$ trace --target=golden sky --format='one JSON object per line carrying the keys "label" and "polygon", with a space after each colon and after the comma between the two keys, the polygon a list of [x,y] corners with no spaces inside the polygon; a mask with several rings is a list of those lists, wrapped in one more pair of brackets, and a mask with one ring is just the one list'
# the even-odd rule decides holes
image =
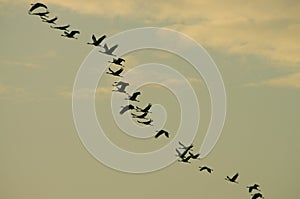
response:
{"label": "golden sky", "polygon": [[[71,24],[71,29],[81,30],[78,40],[71,40],[61,37],[60,32],[49,28],[48,24],[42,23],[38,17],[27,14],[31,1],[7,0],[0,0],[1,49],[0,62],[0,198],[14,199],[61,198],[183,198],[251,198],[245,187],[253,183],[260,183],[265,198],[299,198],[298,182],[300,162],[298,152],[300,148],[299,142],[300,86],[300,3],[294,0],[258,1],[247,2],[238,0],[220,1],[170,0],[149,2],[133,0],[122,1],[118,0],[107,1],[99,0],[44,0],[50,11],[50,17],[58,16],[58,24]],[[227,115],[223,132],[214,150],[203,160],[195,161],[190,165],[176,163],[164,169],[152,173],[135,175],[119,172],[105,166],[92,157],[83,146],[75,129],[72,113],[72,89],[76,74],[82,62],[93,48],[85,44],[90,40],[91,34],[110,36],[129,29],[148,26],[165,27],[182,32],[194,39],[205,48],[218,66],[223,78],[227,94]],[[209,96],[201,78],[197,76],[186,62],[174,55],[150,50],[142,50],[126,55],[126,66],[130,69],[140,64],[155,62],[168,64],[186,76],[195,90],[198,97],[202,115],[199,132],[194,143],[198,151],[209,121],[210,111]],[[96,103],[97,115],[105,129],[110,130],[109,138],[119,146],[129,150],[148,151],[164,146],[168,141],[161,139],[154,144],[152,139],[146,140],[132,139],[124,134],[115,126],[110,113],[110,90],[111,78],[106,76],[101,79],[97,90]],[[171,116],[165,127],[174,132],[178,126],[179,116],[178,103],[166,89],[154,87],[143,87],[142,104],[147,104],[148,100],[164,105]],[[240,172],[239,184],[230,184],[224,181],[224,176]],[[196,171],[199,165],[208,165],[214,168],[214,172],[210,175]],[[160,93],[161,98],[153,96],[153,92]]]}

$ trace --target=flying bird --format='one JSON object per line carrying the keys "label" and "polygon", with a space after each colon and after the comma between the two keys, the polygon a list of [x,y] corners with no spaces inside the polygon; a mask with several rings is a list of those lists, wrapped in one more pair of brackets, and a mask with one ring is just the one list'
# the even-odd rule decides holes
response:
{"label": "flying bird", "polygon": [[162,135],[165,135],[165,137],[169,138],[169,132],[168,132],[164,130],[159,130],[161,131],[155,131],[157,132],[155,136],[153,137],[157,138]]}
{"label": "flying bird", "polygon": [[132,117],[132,118],[145,119],[145,117],[146,117],[148,113],[146,112],[140,115],[137,115],[133,113],[131,113]]}
{"label": "flying bird", "polygon": [[258,188],[261,186],[257,184],[254,184],[250,186],[245,187],[248,188],[249,193],[251,193],[253,190],[262,191]]}
{"label": "flying bird", "polygon": [[262,194],[260,193],[254,193],[256,194],[251,194],[252,198],[250,199],[264,198]]}
{"label": "flying bird", "polygon": [[128,85],[129,87],[129,83],[121,81],[117,82],[113,82],[115,83],[111,86],[115,86],[116,88],[116,90],[112,90],[115,92],[119,92],[128,94],[127,93],[125,90]]}
{"label": "flying bird", "polygon": [[236,181],[239,175],[239,173],[237,173],[232,177],[226,176],[225,180],[235,183],[239,183]]}
{"label": "flying bird", "polygon": [[144,112],[151,113],[149,111],[152,106],[152,104],[150,103],[143,109],[139,107],[136,107],[136,111],[139,112]]}
{"label": "flying bird", "polygon": [[142,93],[138,91],[138,92],[133,93],[130,97],[129,93],[128,96],[130,98],[125,99],[127,100],[140,102],[137,100],[137,97]]}
{"label": "flying bird", "polygon": [[50,24],[57,24],[55,22],[58,18],[57,17],[51,18],[53,19],[48,19],[44,17],[41,17],[42,21]]}
{"label": "flying bird", "polygon": [[94,34],[92,36],[92,40],[93,42],[92,43],[88,42],[87,44],[97,46],[95,47],[100,46],[101,42],[106,38],[106,35],[104,35],[98,39],[96,38]]}
{"label": "flying bird", "polygon": [[192,159],[198,159],[198,158],[200,155],[200,153],[194,155],[192,152],[189,152],[190,156],[192,156]]}
{"label": "flying bird", "polygon": [[117,45],[112,46],[114,47],[108,48],[107,44],[103,44],[105,45],[103,47],[105,51],[98,51],[104,54],[110,55],[113,56],[117,56],[112,53],[116,50],[116,48],[119,46]]}
{"label": "flying bird", "polygon": [[76,30],[74,30],[70,32],[66,31],[63,32],[65,33],[61,35],[61,36],[69,38],[77,39],[79,39],[75,37],[76,34],[80,34],[80,31]]}
{"label": "flying bird", "polygon": [[113,63],[117,65],[123,66],[125,66],[121,63],[126,61],[122,58],[118,58],[118,59],[113,58],[113,61],[108,61],[109,63]]}
{"label": "flying bird", "polygon": [[137,122],[145,125],[149,125],[154,126],[152,124],[153,120],[151,119],[147,120],[149,121],[141,121],[137,120]]}
{"label": "flying bird", "polygon": [[46,11],[44,12],[30,13],[30,15],[36,15],[42,18],[42,17],[47,18],[48,18],[49,11]]}
{"label": "flying bird", "polygon": [[[191,145],[185,149],[182,153],[178,151],[180,150],[176,149],[176,153],[177,152],[179,157],[182,159],[184,159],[187,153],[192,149],[193,145]],[[192,157],[190,154],[191,158],[192,158]]]}
{"label": "flying bird", "polygon": [[199,171],[205,171],[205,169],[208,173],[212,173],[213,169],[210,168],[206,166],[201,166],[203,167],[199,166]]}
{"label": "flying bird", "polygon": [[121,108],[122,108],[120,112],[121,115],[130,110],[132,110],[136,108],[132,105],[130,104],[126,106],[122,106]]}
{"label": "flying bird", "polygon": [[42,3],[33,3],[35,4],[31,4],[31,7],[28,12],[29,14],[33,13],[31,12],[39,8],[43,8],[48,9],[46,5]]}
{"label": "flying bird", "polygon": [[69,25],[66,25],[62,26],[49,26],[54,29],[55,29],[68,31],[68,28],[71,26]]}
{"label": "flying bird", "polygon": [[109,67],[109,69],[108,67],[109,72],[105,72],[108,74],[119,77],[123,77],[120,75],[122,73],[124,69],[122,68],[118,69],[120,70],[114,71]]}

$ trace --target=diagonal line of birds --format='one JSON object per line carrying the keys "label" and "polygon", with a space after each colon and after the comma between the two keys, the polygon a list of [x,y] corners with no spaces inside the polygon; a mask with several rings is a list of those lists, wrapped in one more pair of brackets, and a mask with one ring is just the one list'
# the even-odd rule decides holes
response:
{"label": "diagonal line of birds", "polygon": [[[149,116],[152,105],[150,102],[144,109],[131,103],[136,102],[140,102],[137,98],[141,95],[141,91],[137,91],[131,94],[130,94],[125,90],[129,85],[129,83],[121,81],[117,81],[112,84],[114,88],[113,92],[117,92],[125,94],[128,97],[123,99],[131,102],[125,106],[121,106],[120,114],[122,115],[126,113],[126,112],[130,112],[132,119],[135,119],[137,123],[146,126],[153,126],[153,120]],[[57,25],[56,22],[58,19],[58,17],[49,18],[50,13],[47,6],[42,3],[33,3],[28,11],[29,15],[39,16],[42,22],[55,25],[54,26],[50,25],[50,28],[58,30],[63,31],[62,37],[65,37],[71,39],[78,39],[75,35],[80,35],[80,30],[74,30],[70,31],[69,29],[71,25]],[[108,61],[109,63],[119,67],[118,69],[114,70],[109,66],[106,74],[116,77],[123,77],[122,73],[124,70],[124,65],[125,59],[121,58],[122,57],[114,58],[114,57],[118,56],[112,53],[118,48],[118,44],[108,48],[108,44],[101,45],[101,44],[107,36],[105,34],[97,39],[93,33],[92,38],[92,42],[87,42],[87,44],[97,47],[102,47],[103,49],[100,53],[108,55],[113,57],[112,61]],[[174,156],[178,157],[178,162],[186,163],[191,164],[191,160],[199,160],[200,153],[194,154],[193,151],[193,144],[187,145],[179,142],[179,147],[175,149],[176,155]],[[255,183],[246,187],[252,199],[264,198],[261,192],[260,185]],[[238,172],[231,176],[226,176],[225,180],[229,182],[229,183],[238,184],[239,173]],[[155,131],[154,138],[158,138],[164,135],[166,138],[170,138],[170,133],[163,129]],[[214,170],[208,166],[204,165],[198,167],[200,172],[204,172],[212,174]]]}

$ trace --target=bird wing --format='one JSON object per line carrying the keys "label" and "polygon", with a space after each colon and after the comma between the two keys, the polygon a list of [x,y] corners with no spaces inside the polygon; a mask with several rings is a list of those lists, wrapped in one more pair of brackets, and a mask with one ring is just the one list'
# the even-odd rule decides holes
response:
{"label": "bird wing", "polygon": [[115,73],[114,72],[110,67],[108,69],[111,73]]}
{"label": "bird wing", "polygon": [[117,45],[116,45],[112,47],[108,50],[109,53],[113,53],[114,50],[115,52],[115,49],[119,46]]}
{"label": "bird wing", "polygon": [[59,18],[55,17],[47,21],[49,22],[53,22],[57,20]]}
{"label": "bird wing", "polygon": [[106,35],[104,35],[98,39],[98,43],[100,44],[106,37]]}
{"label": "bird wing", "polygon": [[181,153],[180,152],[177,148],[175,149],[179,157],[180,155],[181,157]]}
{"label": "bird wing", "polygon": [[109,49],[106,43],[105,43],[103,47],[106,53],[108,53]]}
{"label": "bird wing", "polygon": [[122,68],[121,68],[114,73],[117,75],[121,74],[124,69]]}
{"label": "bird wing", "polygon": [[74,30],[70,32],[70,35],[71,37],[77,34],[80,34],[80,31]]}
{"label": "bird wing", "polygon": [[97,40],[94,34],[92,36],[93,43],[96,43],[97,41]]}
{"label": "bird wing", "polygon": [[169,137],[169,133],[165,131],[165,135],[168,139]]}
{"label": "bird wing", "polygon": [[240,173],[236,173],[231,179],[234,181],[238,178],[239,174]]}
{"label": "bird wing", "polygon": [[128,105],[124,107],[123,107],[121,111],[120,110],[120,114],[122,114],[129,110],[129,105]]}
{"label": "bird wing", "polygon": [[33,4],[29,11],[30,12],[31,12],[40,7],[42,7],[46,9],[47,9],[47,6],[44,4],[40,3],[37,3]]}

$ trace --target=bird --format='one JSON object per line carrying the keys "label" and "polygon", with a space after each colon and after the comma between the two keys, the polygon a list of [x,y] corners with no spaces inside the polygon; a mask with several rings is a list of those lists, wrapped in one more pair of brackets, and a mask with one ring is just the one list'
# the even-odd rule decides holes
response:
{"label": "bird", "polygon": [[62,26],[49,26],[54,29],[55,29],[68,31],[68,28],[71,26],[69,25],[66,25]]}
{"label": "bird", "polygon": [[145,117],[146,117],[148,113],[146,112],[140,115],[137,115],[133,113],[131,113],[133,119],[134,118],[145,119]]}
{"label": "bird", "polygon": [[132,105],[130,104],[126,106],[122,106],[121,108],[122,108],[120,112],[121,115],[125,113],[127,111],[135,109],[136,108]]}
{"label": "bird", "polygon": [[182,153],[181,153],[176,149],[177,152],[179,157],[182,159],[184,159],[186,154],[191,150],[192,150],[193,146],[194,145],[190,145],[186,147]]}
{"label": "bird", "polygon": [[124,69],[122,68],[118,69],[120,70],[114,71],[109,67],[108,70],[110,71],[105,73],[115,76],[122,77],[120,74],[122,73]]}
{"label": "bird", "polygon": [[253,190],[262,191],[258,188],[261,186],[257,184],[254,184],[250,186],[245,187],[248,188],[249,193],[251,193]]}
{"label": "bird", "polygon": [[204,171],[205,169],[208,173],[212,173],[213,169],[210,168],[206,166],[199,166],[199,171]]}
{"label": "bird", "polygon": [[113,63],[117,65],[123,66],[125,66],[121,63],[126,61],[122,58],[118,58],[118,59],[113,58],[113,61],[108,61],[109,63]]}
{"label": "bird", "polygon": [[61,36],[69,38],[77,39],[79,38],[73,37],[77,34],[80,34],[80,31],[76,30],[74,30],[70,32],[66,31],[63,32],[65,33],[61,35]]}
{"label": "bird", "polygon": [[198,158],[200,155],[200,153],[194,155],[193,153],[189,152],[190,156],[192,156],[192,159],[198,159]]}
{"label": "bird", "polygon": [[137,120],[137,122],[145,125],[149,125],[154,126],[152,124],[153,120],[151,119],[147,120],[149,121],[141,121]]}
{"label": "bird", "polygon": [[127,93],[125,90],[128,85],[129,87],[129,83],[121,81],[117,82],[113,82],[115,83],[111,86],[115,86],[116,88],[116,90],[112,90],[115,92],[119,92],[128,94]]}
{"label": "bird", "polygon": [[228,176],[226,176],[225,180],[235,183],[239,183],[236,181],[239,175],[239,173],[237,173],[232,177],[231,178]]}
{"label": "bird", "polygon": [[127,100],[140,102],[137,100],[137,97],[142,93],[140,92],[139,91],[134,93],[130,96],[128,93],[129,98],[125,99]]}
{"label": "bird", "polygon": [[113,54],[112,54],[118,46],[119,45],[114,45],[113,47],[109,48],[108,48],[107,44],[103,44],[105,45],[103,47],[105,51],[98,51],[104,54],[110,55],[113,56],[117,56]]}
{"label": "bird", "polygon": [[57,17],[51,18],[53,19],[48,19],[44,17],[41,17],[42,21],[50,24],[57,24],[55,22],[58,18]]}
{"label": "bird", "polygon": [[143,109],[139,107],[136,107],[136,111],[139,112],[143,112],[152,113],[150,112],[149,111],[152,106],[152,104],[150,103]]}
{"label": "bird", "polygon": [[157,138],[162,135],[165,135],[165,137],[169,138],[169,132],[168,132],[164,130],[159,130],[161,131],[155,131],[157,132],[154,137]]}
{"label": "bird", "polygon": [[101,42],[106,38],[106,35],[101,36],[98,40],[94,34],[93,33],[92,38],[93,42],[91,42],[93,43],[89,42],[86,44],[97,46],[95,47],[100,46]]}
{"label": "bird", "polygon": [[252,198],[250,199],[264,198],[262,194],[260,193],[254,193],[256,194],[251,194]]}
{"label": "bird", "polygon": [[35,4],[30,4],[32,5],[28,12],[30,15],[32,12],[32,11],[36,10],[36,9],[41,7],[42,8],[48,9],[46,5],[42,3],[33,3]]}
{"label": "bird", "polygon": [[36,15],[41,17],[42,19],[42,17],[47,18],[48,18],[49,11],[47,11],[43,12],[31,13],[29,14],[31,15]]}

